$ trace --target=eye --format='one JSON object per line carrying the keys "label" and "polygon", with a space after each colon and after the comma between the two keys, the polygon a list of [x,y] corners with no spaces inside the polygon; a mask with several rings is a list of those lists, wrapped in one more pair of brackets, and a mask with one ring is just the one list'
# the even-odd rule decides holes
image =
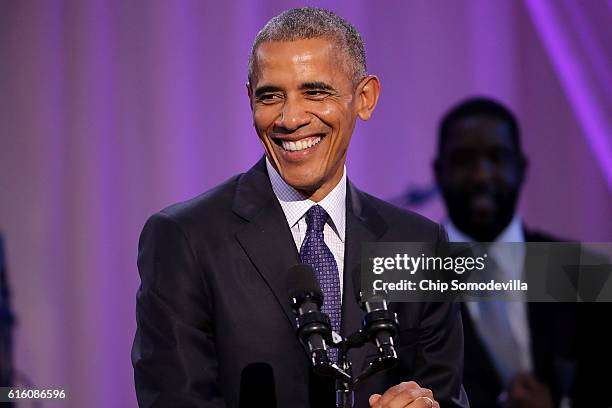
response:
{"label": "eye", "polygon": [[453,166],[458,167],[466,167],[472,165],[475,161],[476,156],[473,152],[462,150],[460,150],[453,153],[450,157],[449,161]]}
{"label": "eye", "polygon": [[321,99],[331,94],[327,91],[321,90],[309,90],[304,93],[307,95],[307,96],[313,99]]}
{"label": "eye", "polygon": [[277,93],[265,93],[267,94],[263,94],[257,98],[257,101],[266,104],[270,104],[275,103],[281,100],[283,96]]}
{"label": "eye", "polygon": [[489,156],[491,161],[498,165],[511,165],[519,161],[517,157],[516,153],[508,149],[498,149],[492,152],[491,152]]}

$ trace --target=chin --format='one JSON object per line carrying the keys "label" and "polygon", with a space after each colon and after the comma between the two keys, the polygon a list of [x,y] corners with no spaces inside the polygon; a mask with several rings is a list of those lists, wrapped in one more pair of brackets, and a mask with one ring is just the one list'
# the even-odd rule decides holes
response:
{"label": "chin", "polygon": [[301,174],[301,172],[290,171],[286,171],[281,174],[286,183],[294,188],[299,190],[306,191],[313,191],[317,189],[322,183],[321,178],[314,176],[311,174]]}
{"label": "chin", "polygon": [[293,182],[290,180],[285,180],[290,186],[297,190],[298,190],[303,193],[309,195],[313,193],[319,188],[320,184],[313,183],[301,181],[302,182]]}
{"label": "chin", "polygon": [[[493,218],[483,217],[475,219],[474,218],[472,224],[475,229],[484,233],[484,232],[488,232],[495,229],[495,226],[497,222],[498,221]],[[486,234],[484,235],[488,235],[490,234]]]}

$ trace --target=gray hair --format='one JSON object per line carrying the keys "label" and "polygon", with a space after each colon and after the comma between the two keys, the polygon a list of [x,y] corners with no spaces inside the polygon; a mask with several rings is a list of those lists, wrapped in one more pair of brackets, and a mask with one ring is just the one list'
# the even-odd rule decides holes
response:
{"label": "gray hair", "polygon": [[343,62],[348,74],[352,76],[353,82],[357,83],[367,75],[365,51],[363,40],[356,28],[343,18],[332,12],[321,8],[309,7],[290,9],[270,19],[257,35],[251,48],[248,64],[248,78],[250,83],[253,78],[256,63],[255,54],[258,46],[265,42],[280,41],[294,41],[303,39],[322,38],[327,38],[335,41],[338,50],[344,54]]}

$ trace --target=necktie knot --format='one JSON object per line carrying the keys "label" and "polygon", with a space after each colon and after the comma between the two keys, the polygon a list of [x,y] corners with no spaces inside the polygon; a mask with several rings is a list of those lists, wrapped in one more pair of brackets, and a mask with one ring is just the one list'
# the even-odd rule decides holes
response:
{"label": "necktie knot", "polygon": [[308,210],[306,214],[307,228],[307,234],[314,233],[318,234],[323,232],[324,227],[329,217],[328,213],[326,212],[324,208],[319,205],[314,205]]}

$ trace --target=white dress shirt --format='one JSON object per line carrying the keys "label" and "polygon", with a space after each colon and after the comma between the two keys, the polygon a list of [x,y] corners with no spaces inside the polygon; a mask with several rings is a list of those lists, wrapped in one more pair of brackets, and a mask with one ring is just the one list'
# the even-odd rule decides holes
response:
{"label": "white dress shirt", "polygon": [[[523,275],[525,252],[525,247],[522,245],[500,250],[500,246],[494,244],[505,242],[514,242],[525,243],[525,238],[520,218],[516,214],[513,219],[490,247],[488,256],[492,256],[498,265],[502,275],[501,280],[521,279]],[[527,314],[527,303],[520,301],[508,301],[507,308],[510,327],[519,348],[520,368],[526,371],[532,371],[533,366],[530,345],[530,333]],[[450,242],[475,242],[472,238],[460,231],[452,222],[448,221],[446,227]],[[477,302],[465,302],[468,310],[477,330],[481,324],[479,310]]]}
{"label": "white dress shirt", "polygon": [[298,191],[285,182],[266,157],[266,166],[273,190],[282,208],[293,237],[296,247],[299,252],[307,231],[306,214],[311,207],[318,204],[328,213],[329,218],[324,227],[324,240],[334,257],[338,268],[341,296],[343,289],[343,274],[345,243],[346,219],[346,166],[343,170],[342,178],[329,194],[318,203],[306,198]]}

